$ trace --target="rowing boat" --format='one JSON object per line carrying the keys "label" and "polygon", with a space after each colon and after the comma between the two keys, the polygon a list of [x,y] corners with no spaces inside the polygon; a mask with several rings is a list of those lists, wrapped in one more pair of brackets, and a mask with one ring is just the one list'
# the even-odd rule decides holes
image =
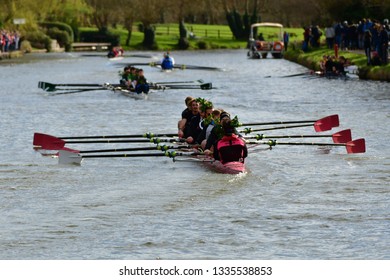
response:
{"label": "rowing boat", "polygon": [[[200,154],[195,152],[192,153],[194,154],[189,156],[191,157],[184,159],[178,158],[174,158],[174,161],[194,161],[198,162],[204,166],[206,168],[212,171],[217,173],[228,174],[235,174],[246,173],[247,170],[244,162],[240,161],[229,162],[223,163],[222,162],[204,154]],[[187,150],[183,150],[187,152],[189,151]]]}
{"label": "rowing boat", "polygon": [[244,162],[233,162],[221,163],[223,162],[216,160],[212,160],[214,161],[205,161],[203,162],[206,167],[213,171],[218,172],[216,173],[231,174],[236,174],[245,173],[246,171],[246,167]]}
{"label": "rowing boat", "polygon": [[114,87],[112,90],[115,92],[119,92],[124,96],[133,98],[139,100],[144,99],[144,100],[148,98],[148,93],[143,93],[145,92],[139,93],[138,93],[133,90],[126,89],[122,87]]}
{"label": "rowing boat", "polygon": [[[41,133],[34,133],[33,144],[33,148],[44,155],[51,156],[58,156],[60,164],[73,164],[80,165],[83,158],[114,158],[125,157],[129,158],[142,157],[168,157],[174,161],[186,161],[197,162],[211,170],[219,173],[228,174],[239,174],[246,173],[246,167],[243,161],[239,160],[232,162],[223,163],[211,157],[207,154],[203,152],[199,152],[197,145],[184,144],[185,139],[177,138],[175,133],[165,133],[157,134],[151,133],[137,134],[70,136],[57,137]],[[271,150],[274,146],[290,145],[297,146],[329,146],[345,147],[348,154],[366,153],[365,138],[360,138],[353,141],[350,129],[346,129],[332,134],[316,134],[302,135],[298,134],[288,135],[265,135],[245,136],[248,148],[252,148],[261,145],[268,145],[267,150]],[[275,127],[259,129],[247,129],[238,132],[247,134],[256,131],[293,128],[311,126],[318,132],[327,131],[339,126],[339,122],[338,115],[332,115],[316,120],[257,122],[242,124],[240,126],[258,125],[262,126],[271,125],[281,125]],[[150,143],[157,144],[157,146],[134,147],[85,150],[76,150],[64,146],[75,144],[91,144],[94,143],[105,143],[109,144],[124,143]],[[303,142],[280,142],[274,139],[285,138],[318,138],[316,137],[332,138],[333,143]],[[134,153],[119,153],[111,154],[111,152],[136,152]],[[157,151],[159,152],[138,153],[141,151]],[[267,141],[259,141],[264,139],[271,139]],[[162,143],[171,143],[170,145],[160,144]],[[284,126],[287,124],[295,124],[290,126]],[[254,139],[255,141],[247,141],[249,139]],[[162,136],[168,138],[158,138]]]}

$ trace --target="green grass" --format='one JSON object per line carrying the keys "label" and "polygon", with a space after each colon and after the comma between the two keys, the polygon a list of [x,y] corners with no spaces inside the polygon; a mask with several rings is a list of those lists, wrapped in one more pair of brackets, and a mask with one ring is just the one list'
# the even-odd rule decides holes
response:
{"label": "green grass", "polygon": [[[210,25],[186,24],[187,32],[194,32],[195,38],[193,39],[189,38],[190,48],[188,48],[194,50],[201,49],[242,49],[247,47],[247,40],[235,40],[228,25]],[[161,24],[155,25],[156,29],[156,34],[157,50],[174,50],[178,48],[179,32],[179,24]],[[125,43],[127,35],[127,30],[119,26],[119,27],[115,29],[111,28],[110,31],[115,34],[119,34],[121,39],[120,42],[122,47],[126,50],[137,50],[142,49],[143,33],[137,30],[137,25],[134,25],[130,42],[130,46],[126,46]],[[291,34],[290,41],[301,41],[303,38],[303,30],[299,28],[286,28],[285,30]],[[264,30],[264,34],[265,38],[274,37],[273,31]],[[98,30],[95,28],[83,28],[79,31],[85,31]]]}

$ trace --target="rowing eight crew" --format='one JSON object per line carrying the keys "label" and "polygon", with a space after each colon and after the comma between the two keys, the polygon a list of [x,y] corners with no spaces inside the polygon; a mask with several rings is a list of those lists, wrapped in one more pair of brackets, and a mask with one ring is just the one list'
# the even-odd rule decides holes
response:
{"label": "rowing eight crew", "polygon": [[235,128],[238,123],[237,118],[231,119],[230,114],[222,110],[214,109],[212,102],[200,98],[196,99],[190,96],[184,99],[187,107],[182,113],[182,118],[178,123],[178,136],[185,139],[188,144],[199,145],[206,155],[212,156],[215,160],[219,160],[222,164],[229,162],[243,162],[248,154],[247,147],[245,141]]}
{"label": "rowing eight crew", "polygon": [[144,77],[144,73],[143,69],[141,69],[131,66],[126,66],[121,74],[120,84],[130,91],[134,91],[139,94],[144,93],[148,93],[150,88],[147,80],[145,76]]}
{"label": "rowing eight crew", "polygon": [[328,77],[337,76],[346,76],[347,72],[346,74],[345,68],[351,65],[350,61],[345,58],[344,56],[340,56],[339,58],[334,57],[336,56],[324,55],[322,60],[320,62],[320,66],[321,72],[324,76]]}

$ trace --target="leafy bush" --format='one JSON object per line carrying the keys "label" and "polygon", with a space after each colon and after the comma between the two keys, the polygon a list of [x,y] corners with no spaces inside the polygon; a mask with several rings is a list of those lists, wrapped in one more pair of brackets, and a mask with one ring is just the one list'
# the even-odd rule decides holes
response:
{"label": "leafy bush", "polygon": [[41,31],[37,30],[33,31],[31,31],[27,33],[24,39],[29,41],[32,47],[40,49],[46,49],[49,53],[51,50],[51,41],[50,37],[45,34]]}
{"label": "leafy bush", "polygon": [[208,49],[208,45],[207,42],[203,41],[198,41],[197,43],[197,47],[200,49],[204,49],[204,50]]}
{"label": "leafy bush", "polygon": [[32,51],[32,47],[29,41],[28,40],[24,40],[21,42],[20,49],[21,51],[27,53],[31,53]]}
{"label": "leafy bush", "polygon": [[189,48],[190,44],[187,38],[183,37],[181,37],[179,38],[178,47],[180,49],[185,50]]}
{"label": "leafy bush", "polygon": [[120,35],[116,35],[111,33],[105,29],[98,31],[81,31],[80,34],[80,41],[83,42],[96,42],[103,43],[107,42],[111,43],[111,46],[116,46],[120,45]]}
{"label": "leafy bush", "polygon": [[67,24],[60,22],[43,22],[39,25],[49,30],[50,29],[56,28],[62,31],[64,31],[68,33],[70,45],[73,41],[74,43],[74,32],[72,28],[72,27]]}
{"label": "leafy bush", "polygon": [[67,32],[63,30],[59,30],[59,29],[55,27],[56,28],[50,28],[47,32],[47,33],[50,37],[51,38],[56,39],[60,46],[65,48],[65,51],[71,51],[72,45],[70,38]]}

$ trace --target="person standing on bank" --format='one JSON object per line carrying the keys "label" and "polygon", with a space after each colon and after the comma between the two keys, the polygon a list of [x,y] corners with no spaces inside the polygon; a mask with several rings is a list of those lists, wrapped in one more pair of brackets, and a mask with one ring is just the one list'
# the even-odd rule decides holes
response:
{"label": "person standing on bank", "polygon": [[284,45],[285,52],[286,51],[288,50],[289,36],[289,32],[288,34],[285,30],[283,36]]}
{"label": "person standing on bank", "polygon": [[371,54],[372,36],[370,30],[366,30],[364,33],[363,43],[364,47],[364,49],[367,59],[367,65],[371,65]]}

